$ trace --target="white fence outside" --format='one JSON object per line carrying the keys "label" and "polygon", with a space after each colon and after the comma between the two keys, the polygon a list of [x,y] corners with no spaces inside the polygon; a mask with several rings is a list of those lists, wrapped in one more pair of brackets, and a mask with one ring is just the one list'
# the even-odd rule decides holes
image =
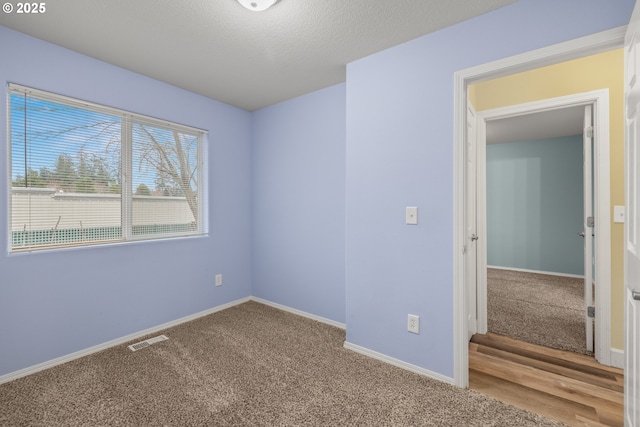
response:
{"label": "white fence outside", "polygon": [[[11,232],[19,232],[26,230],[65,229],[116,227],[121,226],[121,197],[117,194],[99,194],[67,193],[45,188],[13,188],[11,196]],[[185,197],[141,196],[133,196],[132,203],[132,226],[189,224],[196,222]]]}

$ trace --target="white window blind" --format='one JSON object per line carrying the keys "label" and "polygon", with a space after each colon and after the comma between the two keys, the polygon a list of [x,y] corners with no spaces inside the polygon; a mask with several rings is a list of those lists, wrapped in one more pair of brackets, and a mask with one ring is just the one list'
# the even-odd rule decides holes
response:
{"label": "white window blind", "polygon": [[195,129],[16,85],[10,84],[8,98],[10,169],[10,251],[18,251],[203,234],[203,176],[206,171],[203,159],[205,132]]}

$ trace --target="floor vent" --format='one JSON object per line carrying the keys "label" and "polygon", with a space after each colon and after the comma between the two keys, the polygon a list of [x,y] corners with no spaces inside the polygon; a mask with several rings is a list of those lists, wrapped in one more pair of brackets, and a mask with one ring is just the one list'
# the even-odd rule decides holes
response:
{"label": "floor vent", "polygon": [[145,340],[128,346],[128,348],[132,351],[136,351],[149,346],[155,343],[163,341],[168,340],[168,337],[164,335],[161,335],[156,337]]}

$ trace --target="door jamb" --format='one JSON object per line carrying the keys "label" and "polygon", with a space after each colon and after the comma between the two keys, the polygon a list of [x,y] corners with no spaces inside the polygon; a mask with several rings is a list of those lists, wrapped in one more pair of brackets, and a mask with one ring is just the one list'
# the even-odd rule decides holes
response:
{"label": "door jamb", "polygon": [[599,53],[617,48],[623,47],[626,25],[605,31],[485,64],[455,72],[454,77],[454,220],[453,240],[454,320],[454,383],[460,387],[468,387],[468,348],[467,313],[468,307],[466,286],[464,248],[465,241],[464,206],[464,151],[466,126],[467,88],[470,84],[511,74]]}
{"label": "door jamb", "polygon": [[[595,293],[597,312],[595,327],[595,357],[598,362],[607,365],[611,365],[610,312],[611,249],[610,206],[609,96],[608,88],[592,91],[478,112],[476,116],[478,121],[487,121],[570,107],[593,105],[595,146],[594,147],[594,171],[595,207],[594,211],[596,236],[594,250],[596,261],[596,275],[593,279],[597,285]],[[478,328],[481,333],[487,330],[487,320],[486,279],[478,277]],[[477,219],[478,235],[487,236],[486,208],[478,211]],[[486,253],[487,241],[485,237],[480,245],[483,249],[484,256],[478,256],[478,272],[486,271],[487,265]],[[481,177],[478,181],[477,199],[486,201],[486,180]],[[486,132],[477,136],[478,153],[483,152],[486,145]],[[478,157],[478,167],[486,172],[486,157]],[[477,129],[485,127],[481,125]]]}

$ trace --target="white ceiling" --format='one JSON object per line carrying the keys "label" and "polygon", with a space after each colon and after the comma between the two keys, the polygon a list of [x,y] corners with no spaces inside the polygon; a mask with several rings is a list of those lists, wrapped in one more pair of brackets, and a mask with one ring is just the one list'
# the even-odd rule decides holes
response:
{"label": "white ceiling", "polygon": [[538,140],[557,137],[583,134],[584,106],[576,106],[528,114],[519,116],[487,121],[486,126],[486,140],[487,144],[491,144],[524,141]]}
{"label": "white ceiling", "polygon": [[253,12],[245,9],[234,0],[47,0],[44,14],[0,13],[0,25],[10,28],[171,84],[250,111],[345,81],[346,63],[514,2],[510,0],[283,0],[265,12]]}

